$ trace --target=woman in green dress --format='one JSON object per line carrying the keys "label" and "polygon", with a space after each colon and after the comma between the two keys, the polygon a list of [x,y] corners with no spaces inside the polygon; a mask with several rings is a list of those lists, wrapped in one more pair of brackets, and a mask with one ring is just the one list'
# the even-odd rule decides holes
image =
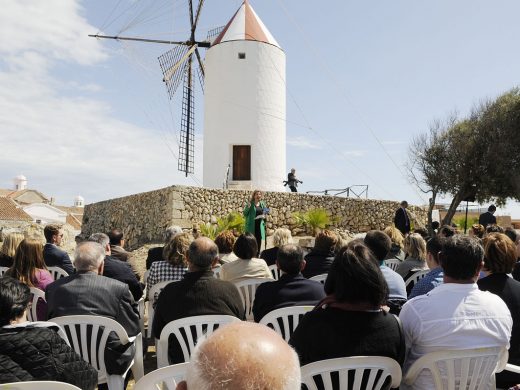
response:
{"label": "woman in green dress", "polygon": [[262,192],[259,190],[255,190],[248,204],[245,205],[243,212],[245,219],[245,228],[246,232],[253,233],[258,244],[258,256],[260,252],[262,240],[265,240],[265,218],[268,210],[265,204],[262,200]]}

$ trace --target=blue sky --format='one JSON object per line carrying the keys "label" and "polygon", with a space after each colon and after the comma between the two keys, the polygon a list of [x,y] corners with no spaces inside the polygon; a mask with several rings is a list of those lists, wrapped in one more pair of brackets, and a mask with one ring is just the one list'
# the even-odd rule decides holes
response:
{"label": "blue sky", "polygon": [[[294,167],[302,181],[301,191],[313,191],[359,184],[369,184],[369,197],[423,203],[428,195],[419,195],[404,176],[408,145],[413,136],[427,130],[430,122],[456,111],[463,117],[479,99],[491,97],[520,84],[520,52],[518,48],[520,3],[516,1],[365,1],[251,0],[251,4],[285,51],[287,58],[287,169]],[[176,169],[177,142],[180,108],[179,100],[168,101],[156,57],[168,49],[160,45],[127,44],[91,39],[86,35],[99,32],[181,40],[187,38],[187,1],[165,0],[49,1],[6,0],[0,15],[0,115],[0,188],[9,188],[13,177],[21,172],[28,177],[30,186],[56,198],[59,204],[71,204],[75,195],[82,194],[87,203],[176,184],[196,185],[202,181],[201,150],[203,99],[197,99],[197,151],[199,156],[194,177],[184,178]],[[208,29],[225,24],[242,2],[237,0],[206,0],[200,22],[199,38],[204,38]],[[512,203],[507,211],[520,218],[520,208]]]}

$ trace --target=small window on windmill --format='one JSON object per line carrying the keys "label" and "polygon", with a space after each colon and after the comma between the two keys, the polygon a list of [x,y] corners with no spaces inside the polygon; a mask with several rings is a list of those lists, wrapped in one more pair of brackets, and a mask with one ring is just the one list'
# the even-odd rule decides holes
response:
{"label": "small window on windmill", "polygon": [[251,145],[233,145],[233,180],[239,181],[242,180],[251,180]]}
{"label": "small window on windmill", "polygon": [[239,52],[238,54],[238,58],[241,59],[245,59],[246,57],[246,53],[244,52]]}

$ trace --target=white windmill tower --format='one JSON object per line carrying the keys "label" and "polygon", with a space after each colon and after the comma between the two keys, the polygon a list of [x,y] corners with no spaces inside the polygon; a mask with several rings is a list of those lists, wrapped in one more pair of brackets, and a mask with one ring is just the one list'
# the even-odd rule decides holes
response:
{"label": "white windmill tower", "polygon": [[285,177],[286,159],[286,85],[285,81],[286,65],[285,53],[257,15],[247,0],[241,6],[207,51],[205,59],[205,107],[204,124],[203,183],[204,187],[220,188],[226,181],[230,188],[255,189],[278,191],[283,190],[283,181]]}

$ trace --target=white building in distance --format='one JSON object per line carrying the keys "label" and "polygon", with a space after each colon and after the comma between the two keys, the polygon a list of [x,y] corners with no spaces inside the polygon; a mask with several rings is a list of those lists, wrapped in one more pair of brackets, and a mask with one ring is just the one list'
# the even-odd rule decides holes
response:
{"label": "white building in distance", "polygon": [[283,183],[286,173],[286,66],[285,53],[246,0],[232,18],[221,33],[213,42],[205,57],[205,110],[204,121],[203,186],[211,188],[222,188],[226,180],[226,174],[229,165],[228,188],[247,189],[257,189],[271,191],[284,191]]}

